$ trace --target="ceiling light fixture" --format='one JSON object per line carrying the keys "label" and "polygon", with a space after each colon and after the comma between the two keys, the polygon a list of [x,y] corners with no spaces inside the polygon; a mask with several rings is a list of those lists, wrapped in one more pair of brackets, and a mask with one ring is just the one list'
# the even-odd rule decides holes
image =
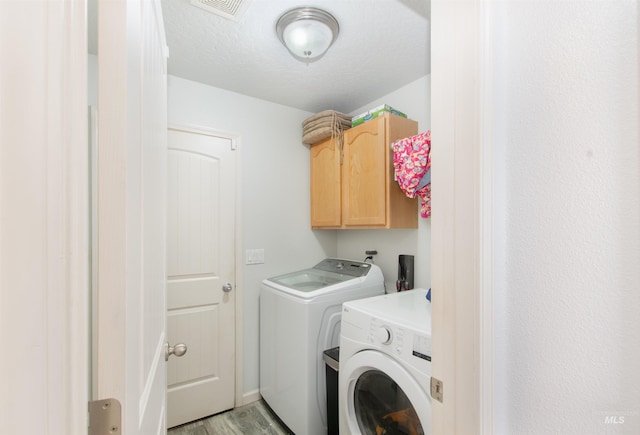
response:
{"label": "ceiling light fixture", "polygon": [[307,64],[319,60],[326,52],[336,39],[339,33],[339,25],[336,19],[330,14],[322,10],[311,7],[300,7],[284,13],[278,20],[276,24],[276,32],[279,38],[294,58]]}

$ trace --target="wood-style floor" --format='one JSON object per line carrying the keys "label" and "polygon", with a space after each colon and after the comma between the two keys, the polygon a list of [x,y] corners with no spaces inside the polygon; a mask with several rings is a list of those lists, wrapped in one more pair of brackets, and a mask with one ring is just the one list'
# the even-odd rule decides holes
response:
{"label": "wood-style floor", "polygon": [[244,406],[206,418],[182,425],[168,430],[168,435],[249,435],[259,434],[280,435],[292,435],[278,420],[267,407],[264,402],[260,400]]}

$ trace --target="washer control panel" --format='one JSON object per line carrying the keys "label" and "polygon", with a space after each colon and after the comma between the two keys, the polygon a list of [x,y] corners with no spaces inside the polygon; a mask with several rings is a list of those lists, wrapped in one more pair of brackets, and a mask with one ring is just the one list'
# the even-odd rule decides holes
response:
{"label": "washer control panel", "polygon": [[367,275],[371,269],[371,264],[357,261],[328,258],[313,266],[313,269],[323,270],[323,271],[347,275],[354,277],[363,277]]}

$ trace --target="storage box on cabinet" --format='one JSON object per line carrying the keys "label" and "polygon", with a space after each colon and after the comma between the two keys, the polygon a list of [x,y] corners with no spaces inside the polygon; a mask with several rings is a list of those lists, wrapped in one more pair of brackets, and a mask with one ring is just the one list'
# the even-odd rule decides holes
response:
{"label": "storage box on cabinet", "polygon": [[343,138],[342,160],[336,139],[330,139],[311,146],[311,228],[417,228],[418,214],[418,205],[416,199],[407,198],[401,190],[393,177],[393,158],[390,145],[396,140],[416,134],[418,127],[416,121],[388,114],[345,131]]}

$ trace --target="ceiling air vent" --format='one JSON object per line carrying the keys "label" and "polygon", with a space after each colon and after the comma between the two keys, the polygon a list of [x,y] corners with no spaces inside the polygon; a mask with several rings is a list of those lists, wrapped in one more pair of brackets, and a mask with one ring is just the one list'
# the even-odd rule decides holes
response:
{"label": "ceiling air vent", "polygon": [[207,11],[221,16],[234,21],[238,21],[247,8],[249,4],[253,0],[191,0],[191,4]]}

